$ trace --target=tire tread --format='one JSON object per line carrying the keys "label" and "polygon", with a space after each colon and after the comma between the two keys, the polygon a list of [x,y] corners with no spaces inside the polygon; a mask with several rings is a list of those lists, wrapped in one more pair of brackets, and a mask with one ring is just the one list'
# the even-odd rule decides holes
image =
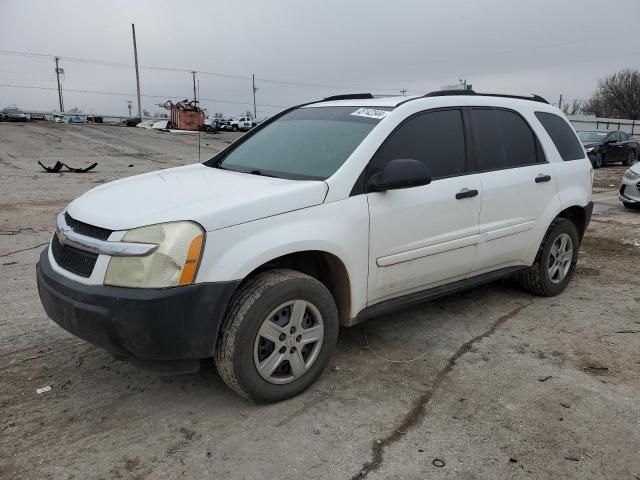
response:
{"label": "tire tread", "polygon": [[214,359],[217,371],[222,379],[231,389],[244,398],[251,401],[253,400],[249,392],[243,389],[236,376],[233,361],[236,336],[247,312],[260,297],[265,289],[285,281],[312,278],[302,273],[294,270],[280,269],[268,270],[270,271],[261,272],[250,278],[240,286],[233,296],[222,324],[215,351]]}

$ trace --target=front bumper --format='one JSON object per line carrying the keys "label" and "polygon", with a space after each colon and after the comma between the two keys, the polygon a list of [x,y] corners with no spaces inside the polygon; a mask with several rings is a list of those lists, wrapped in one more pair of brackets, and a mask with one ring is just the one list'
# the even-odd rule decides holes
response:
{"label": "front bumper", "polygon": [[48,316],[61,327],[73,334],[116,355],[142,360],[156,361],[201,359],[212,356],[227,304],[240,281],[208,283],[162,289],[139,289],[80,284],[54,271],[49,263],[48,247],[42,252],[36,268],[38,289],[41,301]]}
{"label": "front bumper", "polygon": [[640,204],[640,180],[630,180],[626,178],[623,178],[620,188],[619,193],[619,198],[622,202],[626,203],[635,204]]}

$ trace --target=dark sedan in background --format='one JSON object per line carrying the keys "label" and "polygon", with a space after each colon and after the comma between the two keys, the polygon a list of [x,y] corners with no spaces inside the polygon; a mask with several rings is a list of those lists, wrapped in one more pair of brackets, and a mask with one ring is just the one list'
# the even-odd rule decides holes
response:
{"label": "dark sedan in background", "polygon": [[620,162],[626,166],[632,165],[638,157],[638,144],[627,132],[617,131],[596,130],[592,131],[581,131],[577,132],[578,136],[582,143],[594,167],[598,168],[607,163],[613,163]]}

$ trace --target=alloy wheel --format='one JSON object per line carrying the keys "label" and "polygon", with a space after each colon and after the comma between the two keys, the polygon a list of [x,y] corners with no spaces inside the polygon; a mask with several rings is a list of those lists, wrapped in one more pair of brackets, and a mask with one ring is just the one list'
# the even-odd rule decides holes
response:
{"label": "alloy wheel", "polygon": [[324,325],[320,312],[312,303],[299,299],[295,299],[285,303],[276,308],[263,320],[256,337],[254,347],[254,364],[261,377],[270,383],[277,384],[284,384],[292,382],[302,376],[311,368],[318,356],[322,347],[324,335]]}
{"label": "alloy wheel", "polygon": [[555,284],[561,283],[565,278],[570,270],[573,259],[573,243],[571,237],[565,233],[561,233],[553,243],[549,253],[548,264],[548,276],[550,281]]}

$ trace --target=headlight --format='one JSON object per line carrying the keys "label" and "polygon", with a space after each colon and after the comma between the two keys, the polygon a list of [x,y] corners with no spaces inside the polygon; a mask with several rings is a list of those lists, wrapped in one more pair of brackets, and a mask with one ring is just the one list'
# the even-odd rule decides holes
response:
{"label": "headlight", "polygon": [[594,147],[590,147],[586,149],[587,154],[588,153],[592,153],[594,151]]}
{"label": "headlight", "polygon": [[630,169],[627,169],[624,174],[624,178],[628,179],[629,180],[633,180],[640,179],[640,175],[636,173]]}
{"label": "headlight", "polygon": [[110,259],[103,284],[113,286],[147,288],[160,288],[191,284],[195,278],[202,251],[204,240],[204,232],[198,225],[192,222],[172,222],[133,229],[127,232],[121,240],[128,242],[153,243],[159,246],[149,255],[138,257],[121,257],[115,256]]}

